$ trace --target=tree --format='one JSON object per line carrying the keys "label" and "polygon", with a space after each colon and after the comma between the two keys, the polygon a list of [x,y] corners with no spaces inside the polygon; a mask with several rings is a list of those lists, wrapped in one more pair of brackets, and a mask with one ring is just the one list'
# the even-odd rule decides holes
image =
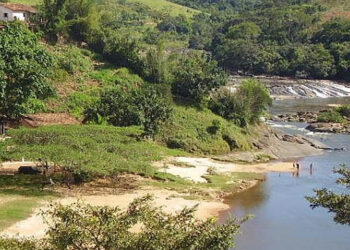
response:
{"label": "tree", "polygon": [[224,39],[223,43],[217,47],[215,53],[215,57],[219,62],[222,67],[232,70],[237,70],[235,71],[241,70],[250,73],[254,73],[260,60],[260,53],[261,49],[258,44],[253,42],[242,39],[232,40],[234,39]]}
{"label": "tree", "polygon": [[37,37],[21,23],[14,22],[12,23],[7,23],[3,29],[0,29],[0,113],[10,118],[19,118],[25,111],[23,104],[30,98],[44,98],[50,95],[52,91],[46,80],[53,62],[53,58],[49,53],[38,41]]}
{"label": "tree", "polygon": [[[350,194],[344,193],[338,194],[325,188],[319,190],[315,190],[316,196],[314,197],[305,197],[311,203],[310,205],[312,209],[319,207],[324,207],[330,212],[335,214],[333,218],[335,222],[346,225],[350,225]],[[350,168],[344,166],[334,170],[334,173],[340,174],[342,177],[337,180],[337,183],[343,185],[347,188],[350,188]]]}
{"label": "tree", "polygon": [[211,91],[217,88],[226,84],[227,80],[227,76],[223,70],[219,68],[216,61],[204,54],[196,53],[190,53],[190,54],[180,59],[179,65],[174,70],[174,79],[172,83],[172,90],[173,94],[190,99],[196,104],[200,104],[203,98],[207,97]]}
{"label": "tree", "polygon": [[253,22],[243,22],[243,23],[236,25],[230,27],[228,32],[226,35],[228,38],[233,39],[242,39],[249,40],[259,38],[257,37],[261,34],[261,30],[259,26]]}
{"label": "tree", "polygon": [[153,89],[148,89],[138,95],[136,99],[136,103],[138,104],[138,110],[141,111],[142,116],[141,117],[141,123],[143,126],[145,135],[154,137],[154,136],[158,131],[162,123],[167,121],[170,117],[172,110],[165,99]]}
{"label": "tree", "polygon": [[102,94],[99,102],[88,108],[85,112],[85,119],[96,122],[102,117],[107,120],[107,122],[115,126],[123,126],[142,125],[144,129],[144,136],[153,136],[156,134],[162,123],[169,119],[172,110],[167,102],[162,95],[152,88],[124,90],[123,88],[114,88],[105,91]]}
{"label": "tree", "polygon": [[156,48],[151,48],[147,53],[144,64],[144,75],[147,80],[153,83],[164,83],[166,80],[166,75],[167,71],[166,64],[166,59],[164,53],[163,47],[159,44]]}
{"label": "tree", "polygon": [[40,19],[42,19],[41,25],[46,35],[47,39],[51,42],[57,42],[58,37],[58,33],[63,30],[63,25],[65,13],[65,11],[64,7],[67,0],[44,0],[41,6],[40,5],[39,13]]}
{"label": "tree", "polygon": [[243,81],[241,85],[237,89],[234,93],[226,89],[223,89],[213,94],[213,95],[209,104],[210,109],[215,113],[225,118],[234,122],[238,125],[243,127],[249,124],[255,123],[259,121],[259,118],[263,113],[268,105],[271,105],[272,101],[269,95],[269,93],[266,87],[258,81],[253,79]]}
{"label": "tree", "polygon": [[314,38],[314,41],[323,43],[326,45],[328,45],[334,42],[338,43],[345,42],[350,42],[350,20],[349,20],[345,18],[335,18],[331,20],[324,23],[321,30],[315,34]]}
{"label": "tree", "polygon": [[[208,219],[204,221],[199,220],[194,217],[194,212],[196,208],[184,209],[175,215],[165,213],[159,208],[154,208],[150,206],[151,196],[146,196],[135,200],[129,205],[127,210],[123,211],[118,208],[102,207],[95,207],[78,203],[67,206],[56,204],[52,205],[50,210],[43,214],[49,226],[45,239],[35,241],[26,240],[12,240],[0,239],[0,244],[5,245],[6,243],[14,249],[18,249],[25,244],[30,247],[34,245],[43,249],[58,249],[89,250],[98,249],[111,250],[144,249],[148,250],[157,249],[192,249],[196,250],[205,249],[228,249],[234,246],[234,236],[238,233],[240,226],[246,219],[239,221],[232,219],[223,224],[218,225],[214,219]],[[141,225],[141,230],[136,229]],[[39,249],[34,247],[28,249]]]}
{"label": "tree", "polygon": [[99,30],[100,24],[99,15],[97,12],[93,1],[89,0],[44,0],[40,8],[39,17],[43,20],[40,24],[47,38],[50,42],[56,43],[59,36],[64,36],[67,38],[71,38],[78,41],[86,41]]}
{"label": "tree", "polygon": [[105,37],[104,45],[102,53],[106,59],[115,65],[119,67],[126,67],[132,69],[136,73],[142,73],[143,69],[143,62],[140,56],[140,45],[137,39],[134,38],[130,31],[124,31],[120,30],[114,31],[110,30],[104,33]]}

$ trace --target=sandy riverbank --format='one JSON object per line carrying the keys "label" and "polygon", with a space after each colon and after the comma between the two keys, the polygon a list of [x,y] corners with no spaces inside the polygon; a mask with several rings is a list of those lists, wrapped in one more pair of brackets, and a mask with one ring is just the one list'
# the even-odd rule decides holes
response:
{"label": "sandy riverbank", "polygon": [[[208,182],[203,176],[207,175],[211,171],[221,174],[237,172],[259,173],[276,172],[291,172],[295,171],[292,162],[274,162],[251,164],[238,164],[230,162],[226,162],[210,159],[212,158],[190,157],[176,157],[168,159],[168,162],[164,162],[161,164],[167,166],[162,168],[158,171],[166,172],[195,182]],[[182,163],[185,166],[181,166]]]}
{"label": "sandy riverbank", "polygon": [[[128,206],[134,199],[150,194],[154,196],[153,205],[161,208],[166,212],[171,213],[175,213],[180,211],[186,207],[193,207],[198,204],[197,210],[195,213],[196,217],[203,220],[212,217],[218,217],[221,212],[230,209],[228,205],[218,201],[190,200],[181,197],[181,194],[173,191],[150,188],[145,188],[138,190],[133,190],[129,192],[118,195],[80,195],[54,200],[57,202],[64,205],[68,205],[78,201],[78,200],[85,203],[96,206],[108,206],[115,207],[117,206],[122,209],[126,209]],[[19,237],[31,237],[40,238],[44,237],[47,226],[39,212],[44,211],[48,209],[48,202],[42,204],[42,206],[34,212],[32,216],[22,221],[16,223],[1,233],[11,237],[21,236]]]}

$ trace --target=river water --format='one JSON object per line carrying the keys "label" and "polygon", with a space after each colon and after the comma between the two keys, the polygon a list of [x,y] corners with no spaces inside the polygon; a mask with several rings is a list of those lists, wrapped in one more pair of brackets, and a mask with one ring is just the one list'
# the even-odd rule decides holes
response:
{"label": "river water", "polygon": [[[337,176],[332,172],[333,168],[345,163],[350,164],[350,135],[312,133],[305,130],[306,123],[276,123],[272,125],[292,134],[300,134],[317,139],[330,147],[348,149],[344,151],[330,151],[318,156],[312,156],[298,159],[301,164],[301,170],[299,176],[294,176],[290,173],[273,173],[267,174],[267,180],[255,187],[239,194],[229,199],[232,208],[227,216],[242,217],[252,213],[254,217],[242,226],[242,234],[237,237],[235,249],[244,250],[342,250],[350,250],[350,227],[346,225],[341,225],[334,223],[331,215],[324,208],[311,209],[305,197],[307,195],[313,195],[313,190],[325,187],[341,192],[350,192],[335,183]],[[302,106],[297,100],[276,103],[271,112],[290,111],[291,106],[304,108],[310,106],[316,108],[317,100],[304,100]],[[341,99],[337,100],[331,99],[327,103],[350,103],[350,99]],[[320,106],[326,105],[327,100],[320,100]],[[312,162],[314,170],[310,174],[309,167]]]}

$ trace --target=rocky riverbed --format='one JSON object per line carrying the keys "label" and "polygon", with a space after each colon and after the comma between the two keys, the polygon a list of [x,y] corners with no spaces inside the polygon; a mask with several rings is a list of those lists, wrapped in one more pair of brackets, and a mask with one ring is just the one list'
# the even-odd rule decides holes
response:
{"label": "rocky riverbed", "polygon": [[350,119],[348,118],[344,118],[347,119],[344,123],[324,122],[316,122],[318,121],[318,117],[320,113],[326,112],[329,110],[322,110],[318,112],[300,112],[289,114],[284,114],[274,115],[269,118],[273,121],[294,122],[306,122],[310,124],[305,128],[308,130],[315,132],[340,133],[345,133],[350,134]]}
{"label": "rocky riverbed", "polygon": [[[261,81],[269,90],[273,98],[277,99],[300,98],[314,98],[343,97],[350,96],[350,84],[345,82],[332,81],[328,80],[320,80],[302,79],[282,77],[254,76],[250,76]],[[241,82],[250,77],[244,76],[240,76],[234,75],[229,78],[229,88],[235,89]]]}

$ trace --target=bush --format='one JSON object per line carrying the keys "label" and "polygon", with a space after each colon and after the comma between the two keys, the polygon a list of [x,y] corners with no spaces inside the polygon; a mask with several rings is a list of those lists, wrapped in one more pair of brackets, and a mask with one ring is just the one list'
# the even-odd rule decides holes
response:
{"label": "bush", "polygon": [[318,115],[318,117],[317,121],[320,122],[329,122],[340,123],[344,122],[344,120],[341,114],[335,111],[336,110],[330,110],[332,111],[323,112]]}
{"label": "bush", "polygon": [[158,130],[161,123],[165,122],[170,117],[171,109],[166,101],[160,93],[150,88],[136,88],[129,90],[124,90],[124,88],[113,88],[102,93],[100,101],[86,109],[85,116],[86,120],[92,120],[97,122],[100,116],[104,117],[109,123],[115,126],[123,126],[142,125],[144,128],[145,135],[153,137]]}
{"label": "bush", "polygon": [[170,148],[182,149],[188,152],[213,155],[227,153],[233,150],[247,150],[251,149],[251,145],[248,134],[244,134],[245,131],[217,115],[213,114],[210,110],[206,109],[199,110],[193,107],[174,106],[171,120],[163,126],[157,136],[157,140],[163,142]]}
{"label": "bush", "polygon": [[63,69],[70,74],[73,74],[81,72],[89,72],[92,68],[91,52],[86,51],[86,50],[79,49],[76,47],[70,46],[68,47],[58,47],[58,67],[62,69]]}
{"label": "bush", "polygon": [[47,112],[48,110],[44,102],[41,100],[33,98],[29,98],[27,102],[23,105],[26,114],[33,114],[41,112]]}
{"label": "bush", "polygon": [[346,117],[350,117],[350,105],[342,105],[342,106],[337,108],[336,111],[341,115]]}
{"label": "bush", "polygon": [[[239,221],[231,219],[223,224],[218,224],[214,219],[199,220],[194,217],[195,208],[188,208],[184,209],[175,215],[165,213],[159,208],[153,208],[150,203],[151,197],[147,196],[134,200],[128,207],[126,211],[122,211],[117,207],[113,208],[107,207],[95,207],[78,203],[67,206],[58,204],[52,205],[50,210],[45,212],[44,216],[49,225],[49,227],[45,238],[39,241],[0,239],[0,247],[5,246],[12,247],[9,249],[23,249],[24,245],[29,247],[26,249],[34,249],[32,246],[42,249],[70,249],[74,250],[81,249],[85,250],[94,249],[104,249],[108,250],[115,249],[218,249],[229,249],[234,246],[234,236],[238,233],[240,226],[246,219]],[[136,233],[132,230],[138,225],[142,225],[142,230]]]}
{"label": "bush", "polygon": [[212,111],[217,114],[233,122],[237,125],[243,127],[249,124],[255,123],[259,121],[259,118],[263,113],[268,105],[270,105],[272,101],[269,95],[268,91],[265,86],[258,81],[254,80],[246,80],[238,87],[235,93],[233,93],[227,89],[223,89],[214,93],[210,101],[209,106]]}
{"label": "bush", "polygon": [[155,169],[150,165],[151,162],[161,160],[163,155],[175,155],[180,153],[177,151],[173,151],[149,141],[141,141],[137,138],[142,134],[142,130],[138,127],[117,128],[112,126],[96,125],[71,125],[67,126],[44,126],[36,129],[24,128],[9,131],[8,133],[12,140],[6,140],[4,147],[10,149],[1,151],[1,160],[19,160],[23,158],[35,161],[40,158],[66,168],[73,172],[77,180],[88,180],[95,177],[112,175],[120,173],[127,172],[151,176],[155,173]]}
{"label": "bush", "polygon": [[219,68],[216,61],[212,60],[207,56],[203,54],[193,53],[181,58],[178,67],[173,69],[174,79],[172,83],[172,90],[173,94],[189,99],[196,104],[200,104],[203,99],[209,95],[210,91],[226,84],[227,80],[227,76],[223,70]]}

